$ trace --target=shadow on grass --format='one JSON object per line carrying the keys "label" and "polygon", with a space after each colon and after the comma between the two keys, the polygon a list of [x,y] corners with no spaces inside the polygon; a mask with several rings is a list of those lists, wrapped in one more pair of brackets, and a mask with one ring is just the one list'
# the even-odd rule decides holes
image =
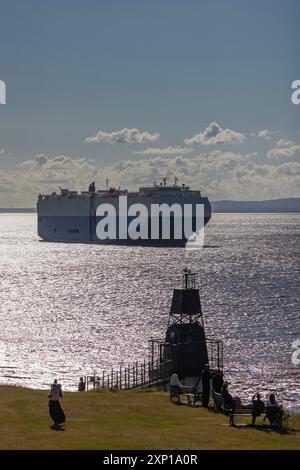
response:
{"label": "shadow on grass", "polygon": [[194,405],[192,402],[190,403],[186,401],[179,401],[181,402],[170,400],[170,403],[177,406],[183,406],[195,409],[200,408],[205,408],[198,402],[197,401]]}
{"label": "shadow on grass", "polygon": [[65,431],[65,428],[61,425],[51,425],[50,428],[51,430],[56,431]]}
{"label": "shadow on grass", "polygon": [[277,425],[266,425],[263,424],[259,425],[254,425],[256,426],[249,425],[249,427],[251,427],[257,430],[267,433],[276,433],[282,435],[288,435],[293,434],[297,431],[295,429],[289,428],[281,427]]}
{"label": "shadow on grass", "polygon": [[[227,424],[228,427],[232,427],[238,429],[253,429],[261,431],[267,433],[272,433],[272,432],[284,435],[292,434],[298,431],[290,427],[281,426],[277,425],[265,424],[262,423],[253,425],[252,423],[240,423],[242,424],[238,424],[230,425],[232,424]],[[216,409],[213,407],[209,407],[208,409],[215,414],[220,414],[227,418],[229,418],[229,414],[225,413],[220,410]]]}
{"label": "shadow on grass", "polygon": [[[257,423],[254,425],[251,423],[244,423],[236,424],[232,425],[228,423],[224,423],[224,426],[230,427],[238,429],[244,429],[257,430],[263,432],[267,434],[276,433],[282,435],[293,435],[299,433],[300,429],[295,429],[291,424],[289,415],[286,415],[286,419],[282,426],[278,425],[274,425],[261,423]],[[198,402],[194,405],[191,403],[186,402],[170,400],[171,403],[178,406],[186,406],[192,408],[198,408],[207,409],[209,412],[222,415],[225,418],[229,419],[229,413],[224,413],[222,410],[218,409],[211,405],[204,407]]]}

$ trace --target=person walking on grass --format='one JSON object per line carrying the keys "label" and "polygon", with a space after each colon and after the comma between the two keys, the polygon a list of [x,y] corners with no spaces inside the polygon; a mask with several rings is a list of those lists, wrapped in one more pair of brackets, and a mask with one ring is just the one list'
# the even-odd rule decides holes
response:
{"label": "person walking on grass", "polygon": [[53,426],[53,429],[60,429],[61,424],[65,423],[66,420],[64,412],[60,404],[60,399],[63,397],[61,384],[58,383],[56,378],[51,386],[50,392],[48,396],[49,400],[48,407],[49,405],[49,412],[50,416],[54,422]]}

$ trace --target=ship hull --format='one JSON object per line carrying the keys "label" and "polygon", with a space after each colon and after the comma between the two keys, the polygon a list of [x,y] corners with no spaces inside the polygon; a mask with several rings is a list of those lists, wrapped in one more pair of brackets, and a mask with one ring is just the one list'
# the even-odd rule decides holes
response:
{"label": "ship hull", "polygon": [[[184,227],[182,224],[182,238],[178,239],[174,237],[174,218],[170,216],[170,236],[166,239],[162,238],[161,223],[160,226],[158,239],[151,239],[151,218],[148,219],[148,238],[142,238],[132,239],[128,237],[124,239],[119,237],[119,230],[120,218],[116,216],[116,234],[115,238],[100,239],[97,235],[97,226],[101,218],[96,215],[97,211],[97,207],[101,202],[110,203],[116,206],[116,199],[110,201],[107,197],[104,201],[96,197],[82,199],[58,197],[60,198],[48,198],[39,200],[37,206],[38,222],[38,234],[41,239],[48,242],[73,243],[87,243],[109,245],[144,246],[169,247],[184,247],[187,241],[184,235]],[[204,205],[204,224],[207,224],[211,216],[211,208],[208,199],[200,197],[197,203]],[[197,224],[196,216],[192,216],[192,223],[193,231],[195,231]],[[140,197],[137,203],[149,204],[149,199],[143,201]],[[134,218],[135,217],[127,217],[127,227]],[[188,199],[184,201],[185,204],[191,202],[195,208],[195,201],[189,201]],[[177,202],[173,200],[164,201],[171,205]],[[161,204],[163,201],[150,201],[152,202]]]}
{"label": "ship hull", "polygon": [[[150,238],[133,240],[129,238],[125,239],[115,238],[117,239],[108,239],[102,240],[97,237],[94,231],[91,236],[89,232],[90,221],[83,217],[77,218],[79,217],[65,217],[60,220],[56,217],[43,217],[42,221],[38,221],[38,234],[41,239],[46,242],[69,243],[86,243],[108,245],[142,246],[154,246],[169,247],[184,247],[187,241],[187,238],[177,239],[171,236],[170,239],[164,239],[160,238],[156,240]],[[69,230],[74,225],[78,227],[79,233],[70,233]],[[210,219],[205,217],[204,224],[206,225]],[[54,227],[59,227],[59,229],[54,229]]]}

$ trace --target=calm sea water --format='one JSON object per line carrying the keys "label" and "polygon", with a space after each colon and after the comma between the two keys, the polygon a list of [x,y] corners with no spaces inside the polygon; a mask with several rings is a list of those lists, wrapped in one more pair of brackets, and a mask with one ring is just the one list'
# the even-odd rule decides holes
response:
{"label": "calm sea water", "polygon": [[35,214],[0,214],[0,384],[18,384],[35,388],[46,388],[56,376],[66,389],[73,390],[80,376],[145,358],[148,353],[148,339],[152,337],[163,338],[167,325],[172,289],[181,285],[181,269],[187,266],[201,273],[201,296],[207,335],[224,339],[226,377],[231,383],[231,389],[246,400],[258,389],[264,393],[275,391],[282,402],[293,407],[300,406],[300,367],[292,364],[292,342],[300,338],[299,290],[299,252],[300,214],[215,214],[205,230],[205,249],[188,253],[185,249],[169,249],[44,243],[37,239]]}

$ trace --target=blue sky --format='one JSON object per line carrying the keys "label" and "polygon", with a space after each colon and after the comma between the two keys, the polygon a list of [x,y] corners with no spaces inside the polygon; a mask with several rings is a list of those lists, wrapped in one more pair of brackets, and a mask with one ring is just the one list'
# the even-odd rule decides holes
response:
{"label": "blue sky", "polygon": [[[209,145],[195,144],[191,152],[183,155],[187,159],[209,152],[236,153],[246,156],[252,152],[255,165],[279,165],[299,162],[298,148],[272,159],[266,155],[274,148],[285,146],[276,144],[281,138],[291,143],[284,148],[300,143],[300,106],[291,105],[291,82],[300,78],[300,4],[298,0],[181,0],[97,0],[54,0],[50,2],[11,0],[0,2],[0,79],[7,83],[7,105],[0,105],[0,153],[0,203],[5,200],[9,178],[19,178],[19,165],[25,162],[26,171],[37,177],[29,163],[38,155],[43,154],[49,159],[63,155],[74,161],[83,159],[95,169],[107,168],[123,160],[138,161],[139,168],[134,181],[125,180],[128,185],[137,183],[142,170],[140,161],[155,157],[132,153],[150,147],[185,147],[184,140],[204,131],[212,122],[245,136],[242,142]],[[101,131],[110,132],[134,128],[161,136],[155,141],[115,144],[101,140],[97,143],[88,143],[83,140]],[[227,190],[218,192],[213,182],[208,191],[213,198],[230,196]],[[267,139],[252,135],[261,130],[273,132]],[[52,188],[50,174],[46,172],[37,182],[42,187],[45,175],[50,175],[46,190]],[[286,195],[293,196],[297,186],[293,180],[293,195],[287,185]],[[239,198],[237,187],[231,197]],[[69,183],[80,184],[76,176]],[[28,192],[28,205],[34,199]],[[291,172],[298,177],[295,164]],[[156,157],[172,158],[163,154]]]}

